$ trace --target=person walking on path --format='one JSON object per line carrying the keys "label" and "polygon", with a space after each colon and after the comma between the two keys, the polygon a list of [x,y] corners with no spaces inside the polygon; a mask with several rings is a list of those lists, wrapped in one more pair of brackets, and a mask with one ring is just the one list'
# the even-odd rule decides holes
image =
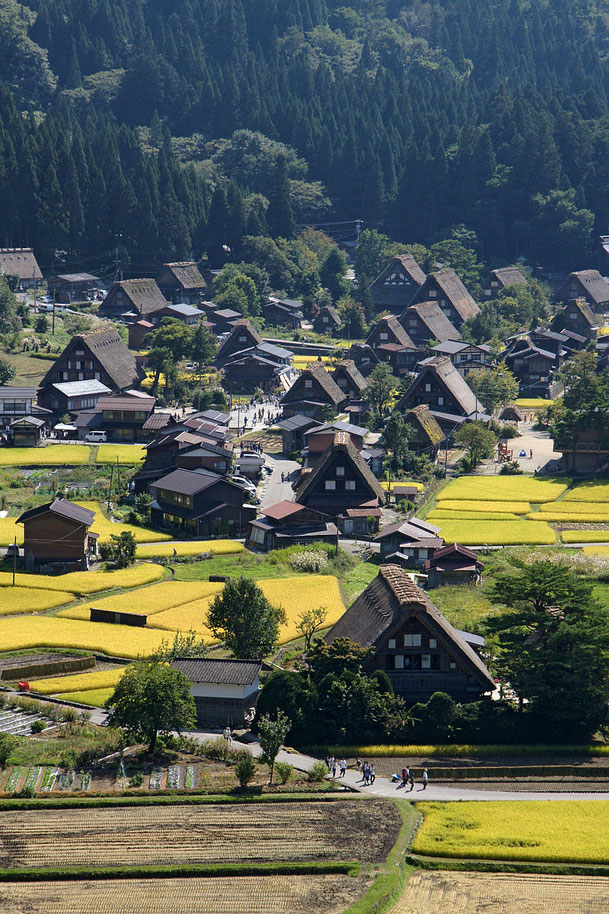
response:
{"label": "person walking on path", "polygon": [[344,779],[346,772],[347,764],[345,759],[342,759],[340,763],[340,777]]}
{"label": "person walking on path", "polygon": [[422,783],[422,789],[425,790],[427,786],[429,778],[428,771],[426,768],[423,770]]}
{"label": "person walking on path", "polygon": [[402,770],[402,786],[405,787],[409,777],[409,768],[405,766]]}
{"label": "person walking on path", "polygon": [[374,764],[371,764],[369,771],[370,780],[370,784],[374,784],[376,775],[375,774],[375,768]]}
{"label": "person walking on path", "polygon": [[412,772],[409,775],[409,790],[411,793],[414,789],[414,776]]}

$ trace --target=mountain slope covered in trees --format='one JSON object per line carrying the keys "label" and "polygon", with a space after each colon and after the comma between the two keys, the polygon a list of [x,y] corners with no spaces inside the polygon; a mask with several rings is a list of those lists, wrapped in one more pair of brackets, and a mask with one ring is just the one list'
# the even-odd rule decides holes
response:
{"label": "mountain slope covered in trees", "polygon": [[281,192],[272,166],[279,154],[286,164],[297,222],[360,218],[401,240],[432,243],[461,225],[476,236],[481,257],[499,263],[523,254],[551,266],[581,266],[595,248],[595,235],[609,228],[609,11],[604,0],[256,0],[28,0],[27,5],[6,0],[0,20],[0,196],[10,202],[0,210],[0,238],[3,243],[34,243],[51,260],[57,250],[83,257],[118,246],[138,261],[220,250],[231,234],[279,234],[278,226],[264,224],[267,200]]}

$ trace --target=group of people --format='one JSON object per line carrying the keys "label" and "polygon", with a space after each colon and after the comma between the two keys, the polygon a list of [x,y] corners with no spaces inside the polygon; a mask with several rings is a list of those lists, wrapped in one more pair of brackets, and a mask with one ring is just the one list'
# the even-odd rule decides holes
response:
{"label": "group of people", "polygon": [[[402,770],[401,775],[397,773],[392,774],[392,783],[398,783],[399,787],[405,787],[409,784],[409,791],[413,791],[414,787],[414,775],[407,765]],[[427,786],[429,778],[428,770],[425,767],[422,774],[422,789],[425,790]]]}
{"label": "group of people", "polygon": [[362,776],[361,780],[364,786],[368,786],[374,784],[376,776],[374,764],[368,763],[366,760],[362,763],[358,758],[356,761],[356,767],[361,768]]}
{"label": "group of people", "polygon": [[330,774],[334,779],[338,771],[338,777],[344,777],[347,769],[347,763],[345,759],[341,759],[339,763],[334,756],[326,756],[324,760]]}

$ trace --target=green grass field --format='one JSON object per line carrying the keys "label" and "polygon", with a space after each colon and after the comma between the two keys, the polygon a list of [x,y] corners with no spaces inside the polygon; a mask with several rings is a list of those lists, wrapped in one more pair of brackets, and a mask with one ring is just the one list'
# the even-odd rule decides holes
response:
{"label": "green grass field", "polygon": [[609,863],[609,830],[606,825],[609,814],[609,801],[567,801],[557,802],[527,801],[475,802],[468,801],[456,803],[418,803],[418,807],[425,817],[412,845],[414,852],[424,855],[495,860],[552,862]]}

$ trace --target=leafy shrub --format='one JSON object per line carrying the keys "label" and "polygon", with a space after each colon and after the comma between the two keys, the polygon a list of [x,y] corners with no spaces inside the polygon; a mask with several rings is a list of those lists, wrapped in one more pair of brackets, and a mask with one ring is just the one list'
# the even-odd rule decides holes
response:
{"label": "leafy shrub", "polygon": [[286,784],[292,775],[293,771],[293,767],[290,763],[284,762],[277,762],[275,765],[275,770],[277,773],[282,784]]}
{"label": "leafy shrub", "polygon": [[321,552],[315,550],[311,550],[294,554],[290,559],[290,563],[294,570],[306,573],[318,573],[326,568],[328,564],[326,556]]}
{"label": "leafy shrub", "polygon": [[37,719],[32,722],[31,727],[31,732],[34,734],[42,732],[45,728],[45,723],[41,719]]}
{"label": "leafy shrub", "polygon": [[144,783],[144,776],[141,772],[137,772],[131,777],[130,782],[130,787],[141,787]]}
{"label": "leafy shrub", "polygon": [[256,773],[256,764],[252,754],[246,751],[241,753],[235,768],[235,773],[241,787],[246,787],[254,777]]}
{"label": "leafy shrub", "polygon": [[329,772],[327,765],[322,761],[317,761],[308,772],[308,780],[316,782],[320,782],[325,779]]}
{"label": "leafy shrub", "polygon": [[12,797],[19,799],[31,799],[36,796],[36,792],[33,786],[24,786],[20,791],[16,791],[11,794]]}

